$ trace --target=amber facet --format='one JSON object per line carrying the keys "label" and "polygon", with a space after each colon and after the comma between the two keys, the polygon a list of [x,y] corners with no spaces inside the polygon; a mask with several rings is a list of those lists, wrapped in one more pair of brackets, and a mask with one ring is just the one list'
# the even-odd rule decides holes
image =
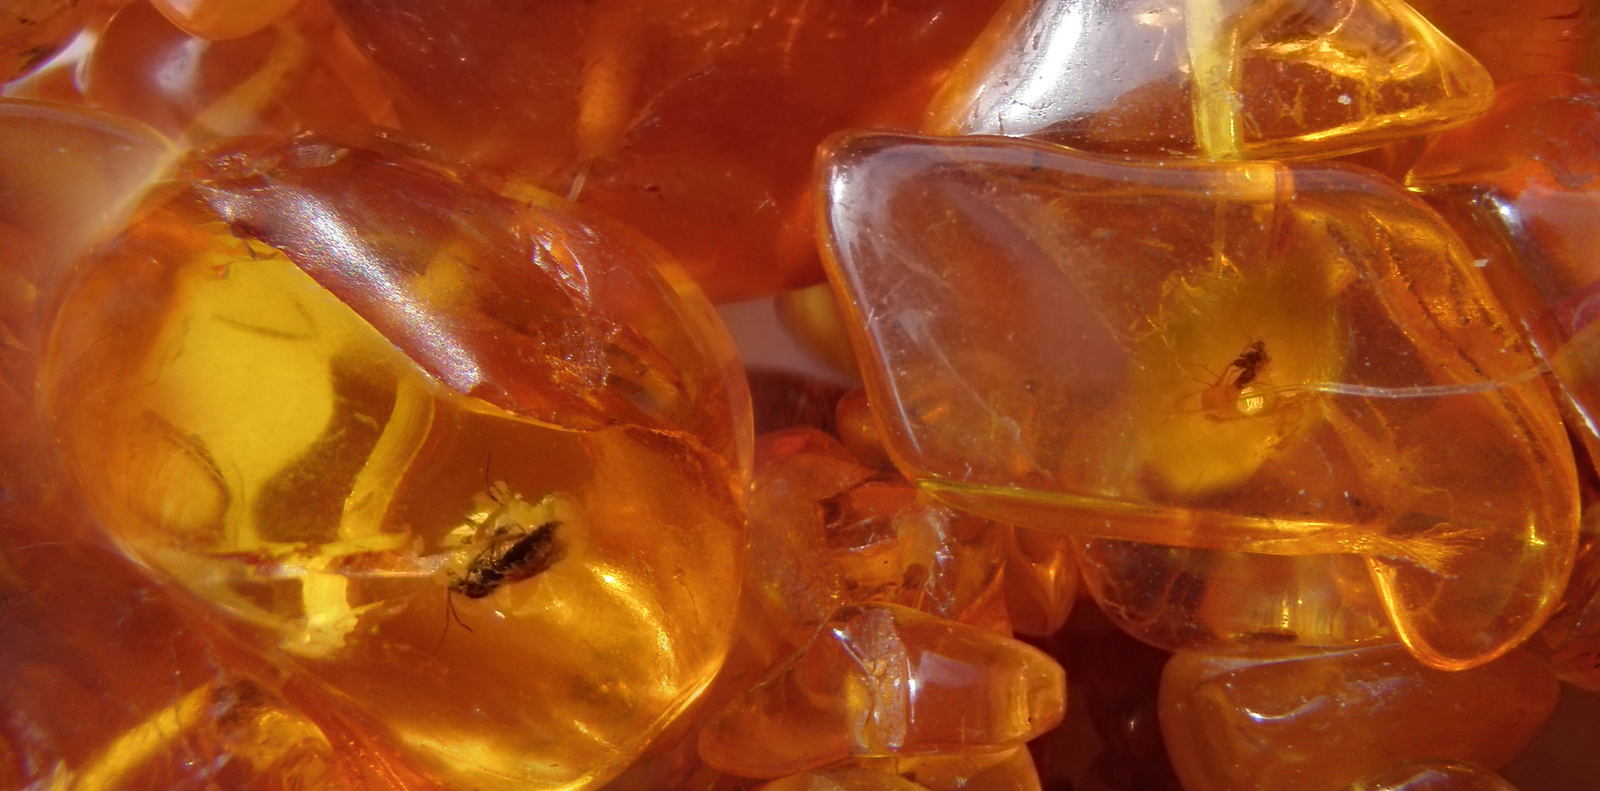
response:
{"label": "amber facet", "polygon": [[822,279],[816,265],[807,184],[815,148],[830,132],[854,126],[915,127],[935,83],[998,5],[998,0],[890,0],[886,2],[815,3],[810,0],[732,0],[728,2],[640,2],[636,0],[555,0],[537,3],[335,0],[334,6],[354,37],[393,80],[397,110],[407,130],[474,164],[534,182],[627,222],[668,248],[717,300],[735,299],[809,284]]}
{"label": "amber facet", "polygon": [[1346,791],[1518,791],[1513,786],[1490,771],[1468,763],[1431,761],[1406,764],[1382,770],[1351,785]]}
{"label": "amber facet", "polygon": [[1421,757],[1468,761],[1495,768],[1509,762],[1533,737],[1555,706],[1559,686],[1547,666],[1525,651],[1516,651],[1471,670],[1448,672],[1423,667],[1397,645],[1272,660],[1249,660],[1191,654],[1175,655],[1162,677],[1161,724],[1175,768],[1187,791],[1341,791],[1354,782],[1393,765]]}
{"label": "amber facet", "polygon": [[205,599],[259,646],[288,653],[416,759],[452,782],[483,788],[565,788],[618,772],[708,684],[726,652],[736,607],[743,536],[740,463],[748,406],[707,305],[653,269],[658,251],[554,198],[530,206],[470,187],[428,163],[302,136],[285,142],[244,140],[198,154],[147,199],[132,224],[87,262],[60,311],[43,378],[48,410],[67,459],[105,527],[146,562]]}
{"label": "amber facet", "polygon": [[[940,500],[998,521],[1080,535],[1194,549],[1286,556],[1361,555],[1395,630],[1421,659],[1440,668],[1481,664],[1524,640],[1548,616],[1571,567],[1577,532],[1576,472],[1555,403],[1536,376],[1539,365],[1498,307],[1454,233],[1414,197],[1367,171],[1328,165],[1152,163],[1096,158],[1024,141],[859,135],[833,141],[819,181],[828,230],[830,276],[846,302],[866,383],[896,465]],[[1312,610],[1372,600],[1369,591],[1288,602]],[[1262,629],[1329,622],[1268,611]]]}
{"label": "amber facet", "polygon": [[795,656],[759,686],[738,697],[708,722],[700,737],[700,755],[715,768],[747,777],[779,777],[849,758],[997,752],[1020,745],[1057,725],[1065,708],[1065,676],[1059,665],[1037,649],[999,635],[893,604],[877,603],[840,609]]}
{"label": "amber facet", "polygon": [[1119,151],[1219,158],[1309,158],[1370,148],[1391,139],[1430,132],[1484,111],[1494,85],[1480,65],[1400,0],[1009,0],[945,83],[931,107],[924,129],[939,134],[991,134],[1036,137],[1091,151]]}

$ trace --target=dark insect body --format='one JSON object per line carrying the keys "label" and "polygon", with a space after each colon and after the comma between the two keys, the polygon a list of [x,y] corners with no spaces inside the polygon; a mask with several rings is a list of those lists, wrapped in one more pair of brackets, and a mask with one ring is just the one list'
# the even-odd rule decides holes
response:
{"label": "dark insect body", "polygon": [[1241,389],[1255,380],[1263,366],[1271,361],[1265,349],[1264,342],[1259,340],[1254,342],[1249,346],[1230,364],[1230,368],[1238,371],[1231,384],[1234,389]]}
{"label": "dark insect body", "polygon": [[556,540],[556,532],[560,522],[547,521],[525,532],[514,526],[501,527],[488,539],[487,546],[470,560],[461,576],[450,582],[449,589],[472,599],[484,598],[502,585],[528,579],[541,573],[563,557],[562,547]]}

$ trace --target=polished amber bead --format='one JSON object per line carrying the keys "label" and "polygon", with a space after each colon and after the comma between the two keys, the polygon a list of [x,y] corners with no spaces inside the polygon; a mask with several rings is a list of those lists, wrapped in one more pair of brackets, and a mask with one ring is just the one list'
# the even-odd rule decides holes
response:
{"label": "polished amber bead", "polygon": [[1005,593],[1001,570],[1009,571],[1006,546],[1011,542],[1010,528],[956,512],[928,498],[899,476],[881,476],[858,463],[838,441],[817,430],[799,429],[759,437],[749,513],[749,577],[767,607],[769,617],[794,644],[803,642],[840,607],[874,601],[891,601],[943,617],[1010,632],[1003,614],[995,624],[991,613]]}
{"label": "polished amber bead", "polygon": [[316,2],[316,0],[150,0],[150,4],[186,33],[199,38],[216,40],[242,37],[258,31],[280,18],[301,2]]}
{"label": "polished amber bead", "polygon": [[755,777],[780,777],[850,758],[998,752],[1020,745],[1057,725],[1065,707],[1065,677],[1059,665],[1037,649],[999,635],[893,604],[875,603],[839,609],[816,633],[812,640],[760,685],[738,697],[708,722],[700,736],[700,753],[708,764],[733,774]]}
{"label": "polished amber bead", "polygon": [[1549,72],[1577,72],[1583,61],[1585,48],[1594,26],[1590,4],[1565,0],[1521,0],[1517,2],[1483,3],[1472,0],[1408,0],[1408,3],[1482,64],[1498,84],[1528,75]]}
{"label": "polished amber bead", "polygon": [[218,42],[194,37],[175,26],[145,0],[138,0],[123,7],[109,22],[81,70],[84,95],[89,104],[145,122],[176,139],[193,145],[232,135],[297,132],[306,129],[333,129],[360,123],[394,124],[392,108],[375,69],[337,27],[322,0],[305,0],[275,23],[246,36]]}
{"label": "polished amber bead", "polygon": [[863,125],[914,128],[936,81],[993,11],[999,0],[958,0],[822,3],[799,0],[737,0],[711,3],[567,0],[533,3],[439,3],[433,0],[335,0],[334,6],[355,38],[392,79],[404,128],[474,164],[518,176],[607,212],[644,232],[674,253],[715,299],[731,299],[805,285],[822,279],[816,265],[807,179],[816,145],[834,130]]}
{"label": "polished amber bead", "polygon": [[1191,654],[1177,654],[1162,675],[1161,725],[1173,763],[1187,791],[1341,791],[1352,783],[1395,764],[1422,757],[1471,761],[1491,768],[1506,764],[1531,740],[1555,706],[1559,686],[1547,666],[1523,650],[1467,671],[1447,672],[1423,667],[1395,645],[1278,659],[1252,660]]}
{"label": "polished amber bead", "polygon": [[43,378],[46,403],[66,457],[107,529],[146,562],[204,599],[261,647],[286,652],[420,762],[451,783],[487,788],[557,788],[592,783],[620,770],[710,682],[728,648],[736,606],[743,532],[741,493],[748,409],[727,344],[697,293],[654,270],[661,253],[626,233],[553,198],[526,205],[465,184],[425,162],[308,136],[281,142],[247,139],[197,154],[147,199],[133,222],[87,261],[60,311]]}
{"label": "polished amber bead", "polygon": [[1485,70],[1405,4],[1396,0],[1167,0],[1153,3],[1126,0],[1009,0],[945,83],[930,108],[925,130],[940,134],[992,134],[1037,137],[1093,151],[1122,151],[1219,158],[1308,158],[1364,149],[1466,120],[1486,108],[1493,85]]}
{"label": "polished amber bead", "polygon": [[1346,791],[1518,791],[1513,786],[1490,771],[1471,764],[1459,762],[1428,761],[1400,765],[1380,771],[1351,785]]}
{"label": "polished amber bead", "polygon": [[27,73],[46,61],[69,42],[82,28],[94,4],[88,0],[9,0],[0,11],[0,84]]}
{"label": "polished amber bead", "polygon": [[[1310,586],[1354,592],[1286,601],[1290,608],[1341,608],[1372,600],[1371,584],[1400,637],[1426,662],[1443,668],[1481,664],[1524,640],[1549,615],[1571,566],[1577,531],[1576,475],[1566,435],[1531,354],[1494,301],[1456,235],[1415,198],[1373,174],[1336,166],[1287,167],[1274,163],[1149,163],[1095,158],[1027,142],[862,135],[834,141],[820,179],[828,205],[830,276],[846,301],[866,382],[892,457],[907,476],[952,505],[1005,523],[1178,548],[1285,556],[1363,556],[1370,583],[1341,566]],[[1329,621],[1270,609],[1256,614],[1261,632]],[[1191,598],[1213,583],[1203,565],[1190,571]],[[1214,595],[1248,599],[1255,593],[1222,587]],[[1198,629],[1207,629],[1204,606],[1190,608]],[[1277,638],[1319,645],[1319,634]]]}

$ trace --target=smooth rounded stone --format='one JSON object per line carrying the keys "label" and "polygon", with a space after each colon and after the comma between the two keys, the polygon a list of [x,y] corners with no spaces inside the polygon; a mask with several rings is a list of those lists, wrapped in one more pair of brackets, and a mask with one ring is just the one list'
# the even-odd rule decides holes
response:
{"label": "smooth rounded stone", "polygon": [[96,4],[90,0],[8,0],[0,12],[0,84],[26,74],[46,62],[80,32]]}
{"label": "smooth rounded stone", "polygon": [[1260,660],[1181,653],[1174,656],[1163,674],[1160,699],[1162,731],[1174,766],[1187,791],[1340,791],[1358,780],[1397,764],[1419,759],[1462,760],[1493,768],[1505,765],[1536,735],[1555,706],[1560,687],[1547,665],[1520,649],[1474,669],[1450,672],[1428,668],[1413,660],[1400,645]]}
{"label": "smooth rounded stone", "polygon": [[615,0],[545,0],[535,3],[417,0],[332,0],[347,30],[389,77],[403,129],[476,166],[562,194],[626,222],[669,249],[716,301],[742,299],[813,284],[819,280],[809,182],[816,147],[829,133],[859,126],[914,129],[938,80],[992,15],[1000,0],[901,0],[817,3],[810,0],[721,0],[714,2]]}
{"label": "smooth rounded stone", "polygon": [[1392,767],[1378,772],[1351,785],[1346,791],[1518,791],[1515,787],[1490,771],[1467,763],[1456,762],[1425,761]]}
{"label": "smooth rounded stone", "polygon": [[335,130],[351,125],[374,124],[397,127],[388,95],[375,68],[338,27],[323,0],[304,0],[273,24],[243,36],[214,41],[192,36],[173,24],[149,3],[143,0],[126,4],[111,18],[79,70],[84,99],[92,105],[144,122],[191,146],[234,135],[292,133],[306,129]]}
{"label": "smooth rounded stone", "polygon": [[751,777],[781,777],[849,758],[976,754],[992,754],[1019,746],[1056,726],[1065,712],[1066,677],[1060,666],[1039,650],[997,634],[886,602],[842,608],[788,662],[780,666],[760,685],[739,696],[709,720],[700,734],[700,755],[709,765],[732,774]]}
{"label": "smooth rounded stone", "polygon": [[1550,367],[1578,414],[1574,426],[1589,444],[1591,456],[1600,448],[1600,325],[1595,324],[1600,291],[1600,207],[1593,182],[1600,174],[1600,85],[1570,74],[1540,74],[1509,83],[1497,90],[1493,107],[1483,118],[1430,140],[1406,177],[1407,185],[1442,213],[1461,234],[1495,294]]}
{"label": "smooth rounded stone", "polygon": [[838,608],[873,601],[894,602],[945,618],[983,626],[994,625],[1009,636],[1009,620],[992,625],[990,613],[1005,595],[1002,569],[1006,569],[1010,528],[955,511],[927,497],[899,476],[884,476],[855,462],[848,450],[831,436],[812,429],[796,429],[765,435],[757,440],[757,460],[749,502],[749,581],[758,592],[772,622],[794,644],[804,643]]}
{"label": "smooth rounded stone", "polygon": [[1537,374],[1540,366],[1496,303],[1457,236],[1420,201],[1374,173],[1335,165],[1132,161],[1095,157],[1027,141],[856,134],[835,139],[825,152],[819,182],[826,213],[830,278],[846,303],[869,396],[891,458],[917,484],[954,507],[1004,523],[1151,545],[1289,557],[1354,555],[1366,563],[1371,588],[1350,573],[1293,585],[1317,590],[1302,615],[1269,608],[1245,634],[1295,628],[1289,642],[1325,646],[1369,642],[1371,604],[1379,601],[1397,635],[1426,663],[1448,669],[1484,663],[1527,638],[1549,614],[1571,567],[1577,532],[1576,470],[1557,406]]}
{"label": "smooth rounded stone", "polygon": [[1369,148],[1400,138],[1433,132],[1483,112],[1494,86],[1485,69],[1408,6],[1396,0],[1009,0],[948,78],[931,105],[923,130],[938,134],[991,134],[1034,137],[1089,151],[1126,152],[1225,159],[1321,157]]}
{"label": "smooth rounded stone", "polygon": [[1457,43],[1485,67],[1497,85],[1528,75],[1550,72],[1578,73],[1584,59],[1586,45],[1595,28],[1592,7],[1569,0],[1522,0],[1518,2],[1485,4],[1474,0],[1407,0],[1408,4],[1419,12],[1451,40]]}
{"label": "smooth rounded stone", "polygon": [[711,682],[728,650],[738,601],[749,404],[729,342],[693,286],[657,270],[660,251],[552,196],[530,205],[472,187],[431,163],[304,135],[290,140],[242,139],[196,154],[151,193],[129,224],[85,261],[59,312],[41,380],[43,400],[66,460],[104,527],[137,558],[193,593],[261,649],[288,654],[394,745],[449,783],[485,788],[579,788],[603,782],[641,752]]}
{"label": "smooth rounded stone", "polygon": [[1067,620],[1077,599],[1080,576],[1072,538],[1058,533],[1014,527],[1008,549],[1005,573],[1007,611],[1017,633],[1033,637],[1043,637],[1055,633]]}
{"label": "smooth rounded stone", "polygon": [[261,30],[284,16],[300,2],[314,3],[320,0],[150,0],[150,4],[175,25],[190,35],[199,38],[214,40],[238,38]]}
{"label": "smooth rounded stone", "polygon": [[847,768],[816,772],[808,772],[794,775],[761,785],[756,791],[926,791],[925,787],[903,779],[892,773],[887,773],[858,768]]}
{"label": "smooth rounded stone", "polygon": [[1006,752],[984,755],[960,755],[867,759],[859,762],[864,766],[895,774],[929,791],[1041,791],[1041,783],[1028,747],[1020,747]]}

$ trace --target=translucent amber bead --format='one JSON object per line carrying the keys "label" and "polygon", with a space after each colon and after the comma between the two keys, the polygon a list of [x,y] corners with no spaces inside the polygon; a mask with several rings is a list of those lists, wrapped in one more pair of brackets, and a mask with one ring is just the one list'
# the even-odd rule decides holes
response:
{"label": "translucent amber bead", "polygon": [[190,35],[200,38],[216,40],[236,38],[256,32],[283,16],[299,2],[314,2],[318,0],[150,0],[151,4],[174,24]]}
{"label": "translucent amber bead", "polygon": [[1582,418],[1576,422],[1595,452],[1600,422],[1600,326],[1594,323],[1600,301],[1600,212],[1592,182],[1600,173],[1600,86],[1572,74],[1541,74],[1503,85],[1490,112],[1478,121],[1432,139],[1408,175],[1407,184],[1420,193],[1458,228],[1495,293],[1549,364]]}
{"label": "translucent amber bead", "polygon": [[1005,569],[1005,584],[1007,608],[1014,629],[1021,634],[1038,637],[1046,636],[1060,629],[1070,615],[1077,598],[1079,574],[1071,538],[1057,533],[1023,528],[1013,529]]}
{"label": "translucent amber bead", "polygon": [[796,774],[759,786],[758,791],[928,791],[925,787],[891,774],[856,768]]}
{"label": "translucent amber bead", "polygon": [[881,758],[862,761],[863,765],[885,772],[896,774],[929,791],[1041,791],[1041,784],[1028,747],[1023,747],[995,754]]}
{"label": "translucent amber bead", "polygon": [[1569,0],[1524,0],[1502,3],[1483,3],[1476,0],[1407,0],[1409,4],[1480,62],[1498,84],[1528,75],[1547,72],[1577,72],[1583,60],[1585,47],[1593,27],[1592,10],[1588,4]]}
{"label": "translucent amber bead", "polygon": [[731,773],[751,777],[781,777],[849,758],[997,752],[1020,745],[1057,725],[1065,709],[1065,677],[1061,667],[1040,651],[1015,640],[892,604],[877,603],[839,609],[812,640],[760,685],[741,695],[709,720],[700,736],[700,754],[710,765]]}
{"label": "translucent amber bead", "polygon": [[250,35],[219,42],[196,38],[176,27],[145,0],[125,5],[110,21],[81,71],[85,97],[93,105],[143,121],[177,139],[193,144],[233,135],[293,132],[310,128],[327,130],[360,123],[394,124],[388,98],[374,68],[337,27],[322,0],[304,0],[294,12]]}
{"label": "translucent amber bead", "polygon": [[1397,766],[1382,770],[1349,786],[1345,791],[1518,791],[1515,787],[1488,770],[1463,762],[1420,762]]}
{"label": "translucent amber bead", "polygon": [[9,0],[0,11],[0,84],[33,70],[46,61],[69,42],[81,29],[94,4],[88,0]]}
{"label": "translucent amber bead", "polygon": [[835,130],[862,125],[913,128],[939,76],[969,43],[999,0],[899,0],[818,4],[807,0],[736,0],[712,3],[567,0],[533,3],[440,3],[435,0],[335,0],[334,6],[355,38],[392,78],[404,128],[477,165],[514,174],[598,208],[636,227],[674,253],[715,299],[735,299],[818,282],[807,180],[817,143]]}
{"label": "translucent amber bead", "polygon": [[1402,647],[1393,645],[1272,660],[1251,660],[1190,654],[1176,654],[1162,675],[1161,724],[1174,765],[1187,791],[1341,791],[1353,782],[1398,763],[1421,758],[1471,761],[1490,768],[1505,765],[1531,740],[1555,706],[1559,686],[1547,666],[1525,651],[1516,651],[1469,671],[1445,672],[1424,667],[1406,655]]}
{"label": "translucent amber bead", "polygon": [[[767,607],[769,617],[793,643],[803,642],[840,607],[872,601],[892,601],[946,618],[987,626],[991,609],[1004,594],[1002,577],[1010,528],[956,512],[920,494],[910,483],[895,476],[885,479],[854,461],[848,450],[826,434],[807,428],[761,436],[750,500],[749,576]],[[1009,630],[1002,616],[999,627]]]}
{"label": "translucent amber bead", "polygon": [[[1565,431],[1533,357],[1501,312],[1454,233],[1416,199],[1375,174],[1336,166],[1287,167],[1276,163],[1150,163],[1096,158],[1023,141],[860,135],[835,140],[822,167],[830,275],[846,304],[866,382],[891,456],[908,477],[956,508],[1009,524],[1166,546],[1286,556],[1360,555],[1396,632],[1426,663],[1460,668],[1487,661],[1528,637],[1550,612],[1571,566],[1577,531],[1576,475]],[[1321,597],[1288,604],[1324,608]]]}
{"label": "translucent amber bead", "polygon": [[1313,157],[1366,149],[1396,138],[1430,132],[1484,111],[1494,85],[1481,66],[1401,1],[1386,0],[1009,0],[944,84],[930,108],[925,130],[940,134],[994,134],[1036,137],[1088,150],[1193,155],[1227,159]]}
{"label": "translucent amber bead", "polygon": [[737,604],[743,531],[740,435],[750,418],[728,345],[700,297],[657,272],[658,250],[553,198],[526,205],[464,184],[431,164],[305,136],[286,141],[241,140],[198,154],[147,199],[132,223],[87,261],[60,310],[41,382],[64,455],[105,527],[140,558],[199,596],[260,646],[287,653],[407,752],[451,783],[484,788],[569,788],[592,784],[620,770],[710,682],[727,650]]}

